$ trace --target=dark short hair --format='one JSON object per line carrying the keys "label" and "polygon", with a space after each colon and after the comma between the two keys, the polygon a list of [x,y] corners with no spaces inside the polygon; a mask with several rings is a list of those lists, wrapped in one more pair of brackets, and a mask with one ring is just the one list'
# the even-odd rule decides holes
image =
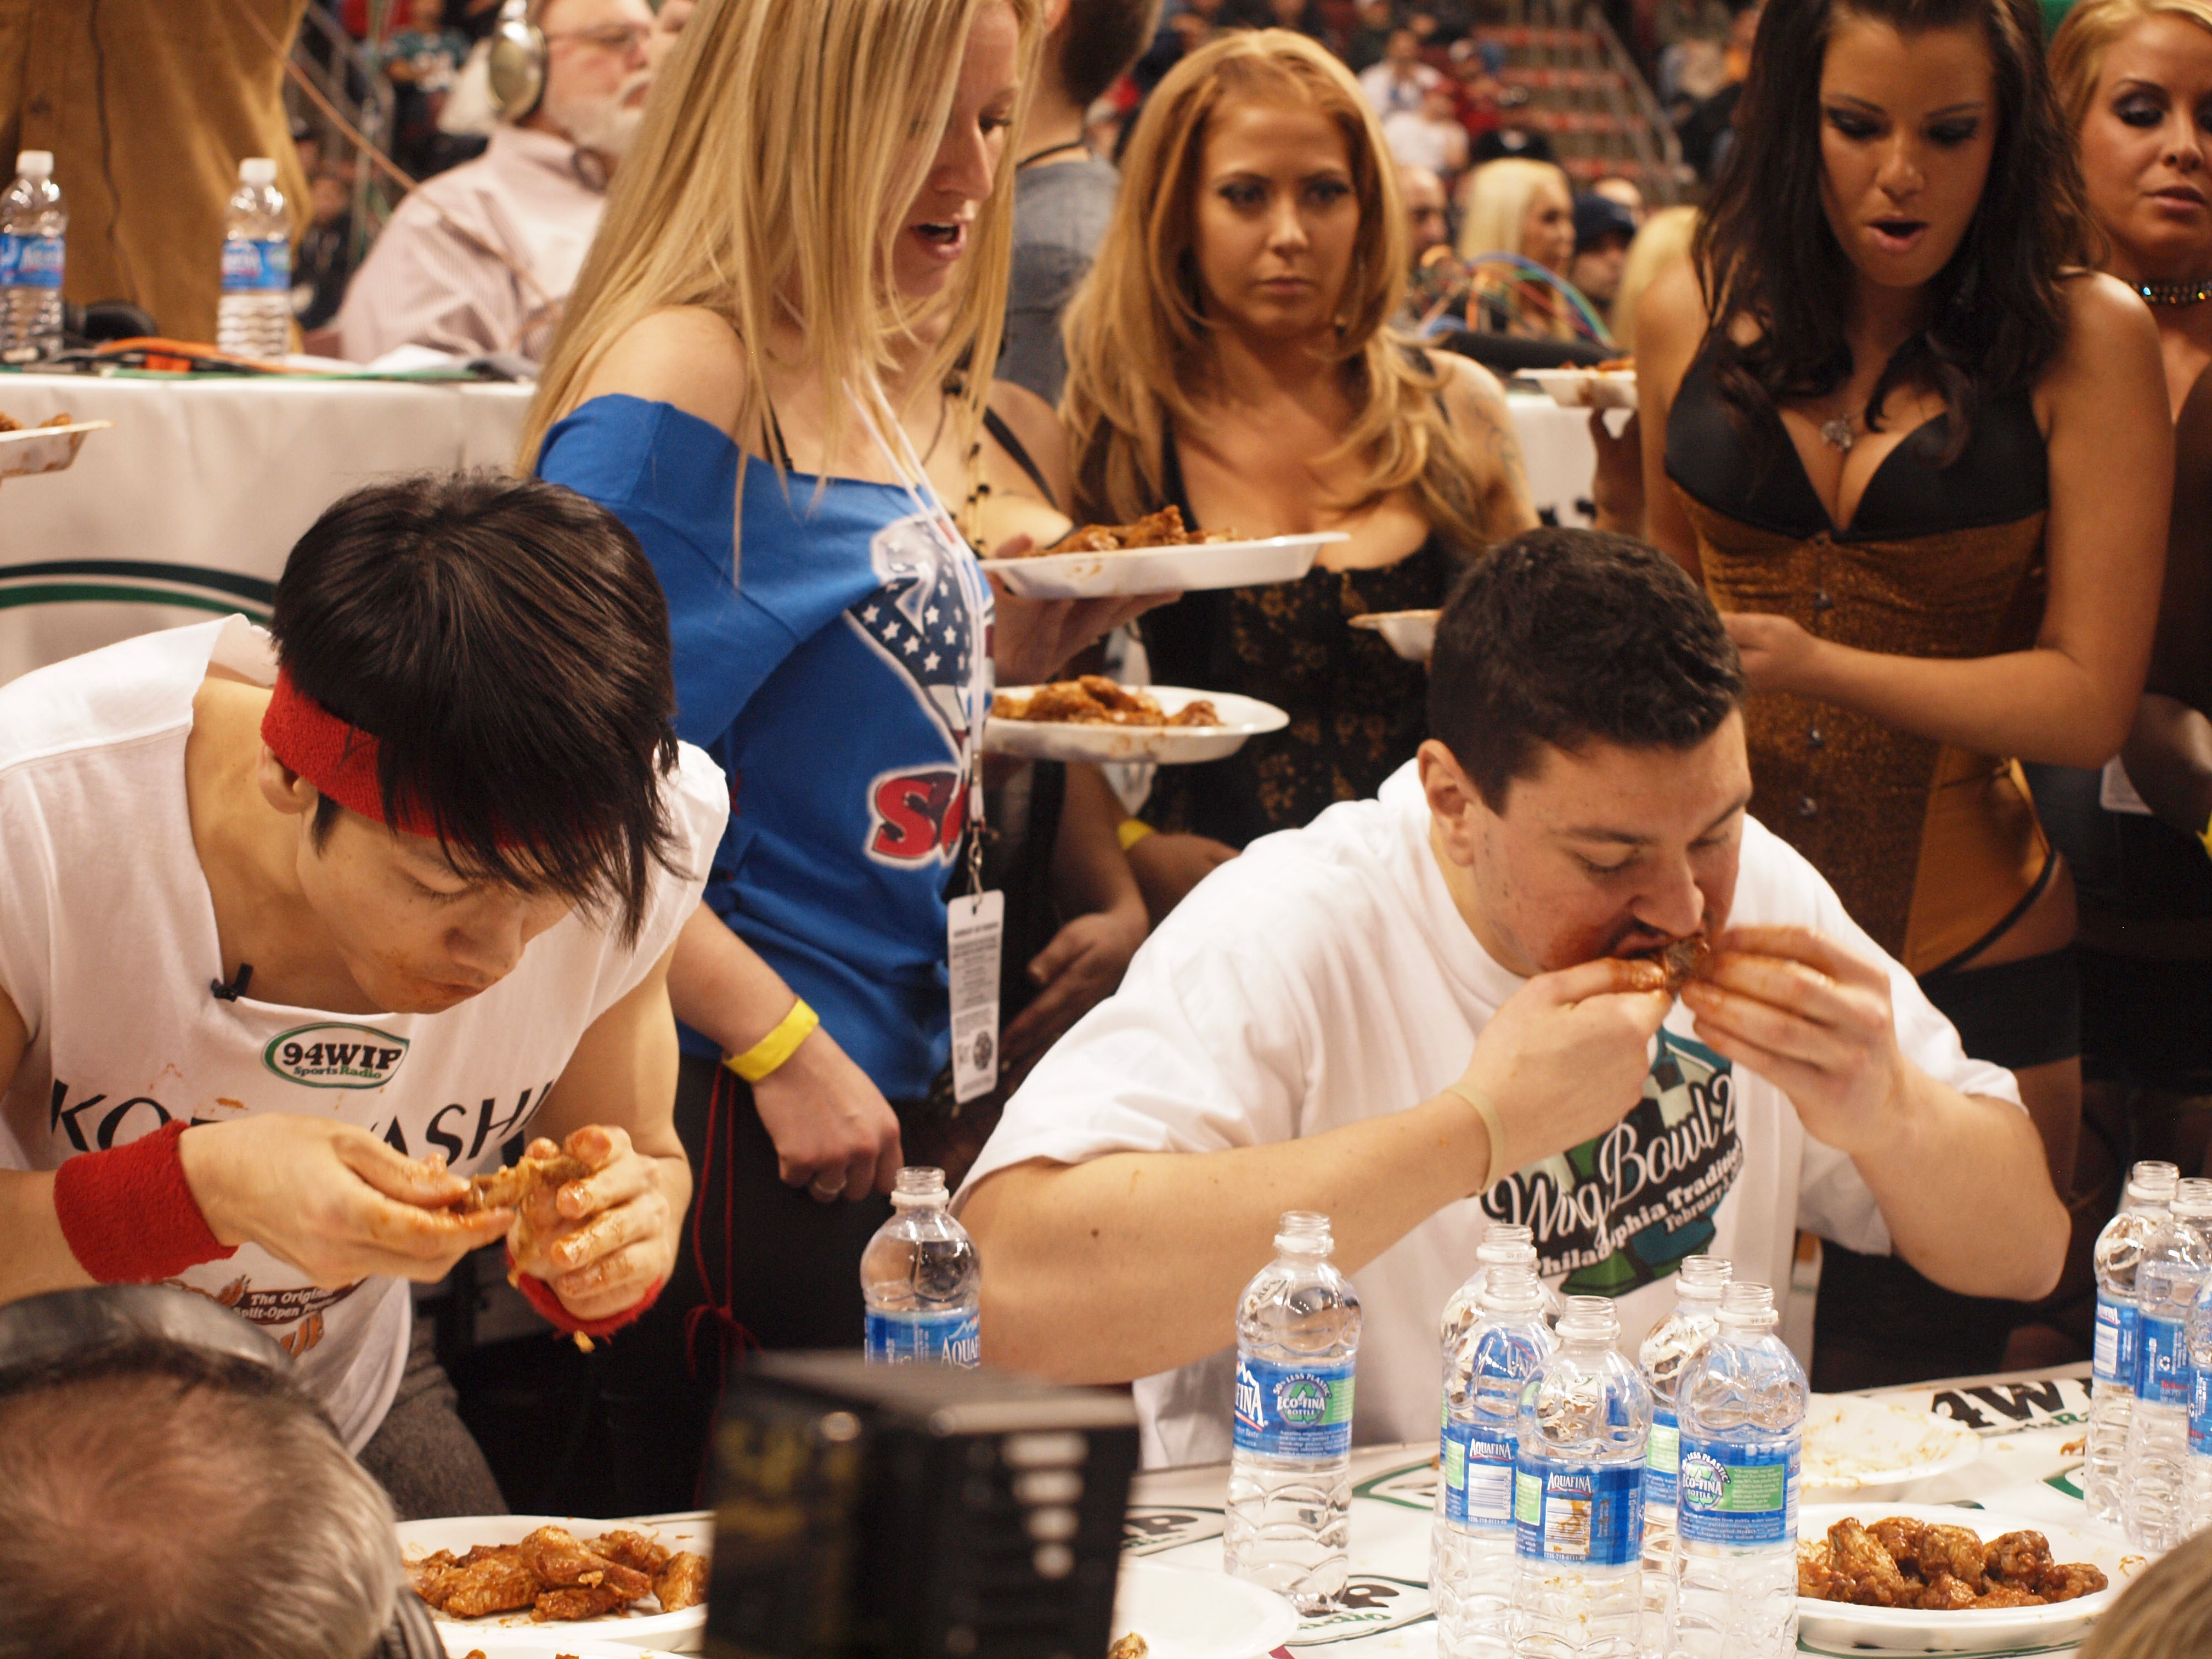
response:
{"label": "dark short hair", "polygon": [[1109,90],[1140,56],[1157,32],[1163,0],[1071,0],[1062,33],[1058,72],[1062,90],[1079,108],[1085,108]]}
{"label": "dark short hair", "polygon": [[[363,489],[333,504],[294,546],[277,586],[270,625],[281,660],[301,693],[379,739],[379,784],[387,817],[426,817],[459,869],[527,891],[556,891],[583,908],[613,911],[625,941],[635,938],[656,866],[669,866],[673,830],[660,782],[677,763],[671,648],[665,598],[636,539],[617,517],[579,495],[540,480],[485,472],[412,477]],[[325,836],[340,811],[327,797],[319,805],[314,831]]]}
{"label": "dark short hair", "polygon": [[1534,775],[1546,746],[1572,751],[1592,740],[1632,747],[1691,748],[1711,736],[1742,702],[1744,684],[1738,654],[1709,598],[1677,563],[1653,548],[1622,536],[1593,531],[1547,527],[1522,532],[1480,560],[1460,579],[1440,618],[1429,678],[1429,732],[1449,749],[1492,811],[1503,813],[1511,781]]}

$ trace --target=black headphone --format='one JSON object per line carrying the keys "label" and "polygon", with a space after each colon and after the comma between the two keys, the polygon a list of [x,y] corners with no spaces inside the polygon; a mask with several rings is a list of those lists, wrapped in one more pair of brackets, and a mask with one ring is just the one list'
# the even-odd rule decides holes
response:
{"label": "black headphone", "polygon": [[543,100],[546,79],[547,45],[544,34],[532,17],[532,0],[505,0],[489,40],[487,76],[491,104],[499,119],[519,124],[536,112]]}
{"label": "black headphone", "polygon": [[[208,1298],[169,1286],[119,1285],[49,1292],[0,1307],[0,1395],[33,1379],[41,1369],[119,1345],[151,1341],[168,1342],[254,1364],[289,1378],[291,1358],[270,1337]],[[410,1589],[396,1597],[392,1624],[366,1659],[446,1659],[446,1650],[428,1607]]]}

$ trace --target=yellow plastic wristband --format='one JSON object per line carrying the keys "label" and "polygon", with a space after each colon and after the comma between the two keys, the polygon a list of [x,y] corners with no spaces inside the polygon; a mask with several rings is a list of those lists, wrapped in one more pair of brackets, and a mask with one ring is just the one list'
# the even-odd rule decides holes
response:
{"label": "yellow plastic wristband", "polygon": [[768,1078],[787,1062],[799,1046],[820,1024],[817,1013],[802,998],[795,1000],[793,1008],[771,1031],[743,1054],[726,1057],[722,1064],[748,1083],[757,1083]]}
{"label": "yellow plastic wristband", "polygon": [[2212,820],[2209,820],[2206,828],[2199,833],[2199,838],[2204,847],[2209,859],[2212,857]]}
{"label": "yellow plastic wristband", "polygon": [[1460,1082],[1448,1085],[1446,1091],[1464,1101],[1474,1109],[1485,1127],[1489,1141],[1487,1164],[1481,1191],[1485,1191],[1514,1171],[1505,1162],[1505,1139],[1496,1108],[1486,1097]]}
{"label": "yellow plastic wristband", "polygon": [[1116,833],[1118,843],[1125,854],[1143,839],[1156,833],[1154,827],[1137,817],[1130,817],[1123,820],[1118,827]]}

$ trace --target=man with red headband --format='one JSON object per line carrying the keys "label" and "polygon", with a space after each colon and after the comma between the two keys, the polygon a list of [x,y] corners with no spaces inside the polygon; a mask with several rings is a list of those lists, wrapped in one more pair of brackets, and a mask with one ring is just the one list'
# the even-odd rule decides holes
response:
{"label": "man with red headband", "polygon": [[[705,756],[676,742],[665,609],[651,568],[621,523],[577,495],[538,482],[467,476],[380,484],[335,504],[292,550],[265,635],[236,617],[144,636],[23,676],[0,695],[0,1301],[89,1282],[172,1282],[204,1293],[270,1332],[404,1516],[499,1509],[498,1492],[413,1324],[408,1280],[436,1281],[467,1251],[507,1236],[522,1290],[562,1329],[604,1334],[641,1314],[671,1270],[691,1177],[670,1117],[678,1055],[665,979],[675,935],[696,903],[727,812],[725,781]],[[559,1140],[590,1172],[515,1210],[461,1208],[466,1172],[492,1169],[526,1133]]]}

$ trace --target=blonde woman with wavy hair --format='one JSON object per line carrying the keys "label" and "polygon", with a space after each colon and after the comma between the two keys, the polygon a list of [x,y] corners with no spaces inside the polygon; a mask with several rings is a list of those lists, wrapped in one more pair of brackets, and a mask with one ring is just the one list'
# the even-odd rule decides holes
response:
{"label": "blonde woman with wavy hair", "polygon": [[[1565,173],[1554,163],[1509,156],[1486,163],[1468,175],[1461,191],[1460,257],[1470,262],[1487,255],[1507,254],[1529,261],[1565,282],[1576,248],[1571,189]],[[1572,305],[1547,283],[1489,265],[1480,270],[1467,306],[1470,328],[1522,337],[1575,339],[1594,337],[1594,331],[1578,325]]]}
{"label": "blonde woman with wavy hair", "polygon": [[984,430],[989,382],[954,370],[997,356],[1011,241],[1012,133],[1048,0],[702,0],[672,49],[549,357],[523,441],[523,461],[621,516],[651,558],[669,606],[679,728],[719,762],[731,783],[732,824],[668,975],[684,1047],[675,1115],[695,1158],[704,1158],[684,1268],[657,1328],[624,1335],[625,1399],[665,1401],[670,1424],[641,1430],[635,1458],[668,1460],[665,1481],[630,1494],[650,1509],[689,1494],[714,1398],[684,1382],[685,1334],[784,1346],[856,1346],[863,1332],[857,1263],[902,1160],[902,1126],[926,1117],[948,1061],[947,902],[968,840],[969,801],[993,678],[1046,678],[1069,650],[1130,614],[1127,604],[1044,606],[997,600],[947,504],[1044,490],[1061,441],[1049,410],[1034,400],[1013,415],[1043,453],[1036,483]]}
{"label": "blonde woman with wavy hair", "polygon": [[1468,361],[1424,354],[1385,327],[1401,301],[1407,240],[1392,159],[1357,82],[1324,48],[1292,32],[1230,33],[1182,60],[1155,90],[1131,138],[1113,221],[1065,323],[1070,371],[1061,408],[1076,466],[1078,516],[1121,521],[1174,503],[1190,526],[1255,537],[1335,529],[1348,533],[1300,583],[1188,595],[1146,618],[1144,635],[1157,681],[1257,696],[1289,711],[1291,728],[1223,762],[1163,770],[1147,814],[1166,835],[1138,840],[1130,858],[1158,910],[1258,834],[1304,823],[1334,801],[1366,796],[1413,756],[1424,733],[1425,673],[1350,622],[1360,613],[1437,608],[1457,571],[1492,541],[1535,523],[1510,417],[1496,380]]}

